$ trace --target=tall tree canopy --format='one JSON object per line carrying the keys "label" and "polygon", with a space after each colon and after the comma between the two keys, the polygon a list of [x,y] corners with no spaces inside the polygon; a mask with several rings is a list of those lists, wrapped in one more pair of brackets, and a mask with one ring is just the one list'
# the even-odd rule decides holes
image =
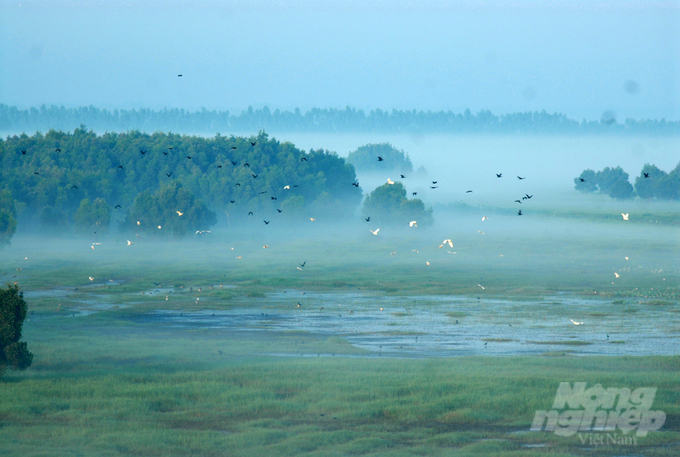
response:
{"label": "tall tree canopy", "polygon": [[30,366],[33,358],[33,354],[29,352],[26,342],[21,342],[23,321],[26,317],[27,311],[27,305],[23,298],[23,294],[17,285],[10,285],[5,289],[0,289],[0,376],[4,371],[8,367],[15,370],[24,370]]}
{"label": "tall tree canopy", "polygon": [[[347,161],[351,163],[361,172],[392,171],[403,173],[411,173],[413,169],[412,163],[407,154],[402,150],[397,149],[388,143],[382,143],[380,144],[368,144],[360,147],[355,151],[349,153]],[[378,157],[383,159],[379,161]]]}
{"label": "tall tree canopy", "polygon": [[377,188],[366,197],[362,211],[365,217],[370,217],[377,223],[393,225],[402,225],[405,227],[412,221],[417,221],[418,226],[428,226],[432,225],[434,221],[431,208],[425,209],[424,203],[419,199],[408,199],[406,189],[400,181],[393,184],[385,184]]}

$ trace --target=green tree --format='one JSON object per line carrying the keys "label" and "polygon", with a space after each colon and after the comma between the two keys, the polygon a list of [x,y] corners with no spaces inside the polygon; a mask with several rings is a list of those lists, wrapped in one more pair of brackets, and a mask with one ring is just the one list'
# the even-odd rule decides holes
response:
{"label": "green tree", "polygon": [[110,223],[110,208],[104,199],[98,198],[92,203],[90,203],[89,199],[83,199],[74,217],[75,223],[77,228],[84,231],[89,231],[91,230],[105,232],[107,231]]}
{"label": "green tree", "polygon": [[654,165],[649,164],[645,164],[641,171],[640,176],[636,177],[635,184],[635,189],[638,196],[642,198],[649,199],[657,197],[657,189],[658,185],[668,174]]}
{"label": "green tree", "polygon": [[630,199],[634,198],[635,194],[634,188],[627,179],[620,179],[611,186],[609,192],[609,196],[616,199],[621,200]]}
{"label": "green tree", "polygon": [[419,199],[413,199],[409,200],[406,196],[407,192],[401,181],[393,184],[385,184],[377,188],[366,197],[362,212],[365,217],[370,217],[378,223],[394,225],[402,225],[406,226],[410,221],[417,221],[419,226],[430,226],[434,221],[432,214],[432,209],[425,209],[424,203]]}
{"label": "green tree", "polygon": [[[387,171],[391,171],[403,173],[411,173],[414,169],[411,161],[407,154],[402,150],[398,150],[389,143],[382,143],[380,144],[368,144],[360,147],[355,151],[349,153],[347,161],[354,165],[357,170],[364,172]],[[383,160],[379,161],[380,156]]]}
{"label": "green tree", "polygon": [[17,285],[8,285],[7,289],[0,289],[0,376],[7,367],[16,370],[24,370],[30,366],[33,358],[33,354],[29,352],[26,342],[19,342],[22,335],[22,326],[27,313],[27,305],[23,298],[23,294]]}
{"label": "green tree", "polygon": [[139,231],[149,234],[162,235],[169,233],[176,237],[185,236],[198,230],[205,230],[216,223],[216,214],[208,209],[202,201],[191,192],[183,187],[181,183],[175,182],[164,185],[153,195],[148,192],[141,193],[136,199],[123,224],[124,229]]}
{"label": "green tree", "polygon": [[0,246],[3,245],[9,244],[11,238],[15,232],[17,224],[16,218],[16,211],[15,202],[10,191],[8,190],[0,191]]}
{"label": "green tree", "polygon": [[[629,175],[619,166],[615,168],[608,167],[596,173],[595,180],[599,188],[601,193],[610,194],[611,190],[616,183],[621,180],[628,181]],[[622,184],[618,186],[622,189]]]}
{"label": "green tree", "polygon": [[575,189],[581,192],[586,193],[592,193],[598,190],[596,179],[596,174],[592,169],[587,169],[582,172],[580,176],[574,179],[575,185]]}

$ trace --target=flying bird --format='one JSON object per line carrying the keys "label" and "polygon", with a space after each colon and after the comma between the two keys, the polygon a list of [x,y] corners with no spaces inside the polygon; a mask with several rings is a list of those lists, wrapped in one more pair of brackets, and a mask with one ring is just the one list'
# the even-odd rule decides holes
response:
{"label": "flying bird", "polygon": [[237,165],[237,162],[233,161],[230,160],[230,161],[234,167],[235,166]]}
{"label": "flying bird", "polygon": [[379,228],[374,231],[369,229],[370,232],[374,235],[378,235],[378,233],[380,229]]}
{"label": "flying bird", "polygon": [[243,167],[248,167],[249,169],[249,163],[245,163],[244,162]]}
{"label": "flying bird", "polygon": [[644,173],[643,171],[644,178],[650,178],[649,173]]}
{"label": "flying bird", "polygon": [[407,178],[406,177],[406,176],[402,174],[399,176],[403,179]]}
{"label": "flying bird", "polygon": [[619,274],[615,272],[616,273],[614,273],[616,278],[619,278],[621,276]]}
{"label": "flying bird", "polygon": [[171,177],[172,173],[171,171],[170,173],[166,173],[167,178],[168,177]]}
{"label": "flying bird", "polygon": [[251,175],[254,176],[252,177],[256,179],[258,176],[258,175],[251,173]]}
{"label": "flying bird", "polygon": [[186,158],[190,160],[191,159],[193,158],[190,156],[186,156]]}
{"label": "flying bird", "polygon": [[237,146],[232,146],[231,149],[233,150],[237,149]]}
{"label": "flying bird", "polygon": [[432,181],[432,184],[436,184],[439,182],[437,181]]}
{"label": "flying bird", "polygon": [[249,212],[248,214],[249,216],[253,216],[253,212]]}
{"label": "flying bird", "polygon": [[371,217],[370,216],[366,218],[365,219],[366,222],[370,222]]}
{"label": "flying bird", "polygon": [[482,221],[488,220],[488,217],[487,216],[483,216]]}
{"label": "flying bird", "polygon": [[485,233],[483,231],[477,230],[479,234],[485,235]]}
{"label": "flying bird", "polygon": [[359,187],[359,183],[357,182],[352,183],[350,184],[358,188]]}
{"label": "flying bird", "polygon": [[447,244],[451,247],[453,247],[452,240],[450,239],[445,239],[443,242],[443,244]]}
{"label": "flying bird", "polygon": [[472,190],[468,190],[468,191],[465,192],[467,193],[473,193],[473,191]]}
{"label": "flying bird", "polygon": [[477,286],[478,286],[484,290],[485,290],[485,287],[480,284],[477,284]]}
{"label": "flying bird", "polygon": [[263,245],[263,249],[269,248],[269,245]]}
{"label": "flying bird", "polygon": [[310,218],[311,221],[316,221],[316,219],[314,218]]}
{"label": "flying bird", "polygon": [[523,177],[517,176],[518,180],[522,180],[527,178],[525,177]]}
{"label": "flying bird", "polygon": [[277,212],[280,213],[282,213],[282,210],[277,208]]}
{"label": "flying bird", "polygon": [[184,76],[181,74],[176,75],[179,77],[180,77]]}
{"label": "flying bird", "polygon": [[122,165],[119,165],[118,168],[120,169],[124,169]]}
{"label": "flying bird", "polygon": [[587,181],[583,178],[579,178],[580,182],[584,182]]}
{"label": "flying bird", "polygon": [[232,204],[236,202],[234,200],[230,200],[230,204],[231,202]]}
{"label": "flying bird", "polygon": [[56,148],[55,151],[56,152],[61,152],[61,149],[60,148]]}
{"label": "flying bird", "polygon": [[518,216],[522,216],[523,214],[521,208],[518,212]]}
{"label": "flying bird", "polygon": [[524,194],[526,195],[524,196],[528,199],[530,199],[534,196],[532,195]]}
{"label": "flying bird", "polygon": [[628,221],[629,219],[629,213],[621,213],[622,216],[624,221]]}
{"label": "flying bird", "polygon": [[388,177],[387,184],[390,184],[391,185],[395,183],[390,179]]}
{"label": "flying bird", "polygon": [[24,155],[26,154],[26,150],[23,150],[21,151],[23,156]]}
{"label": "flying bird", "polygon": [[301,265],[300,263],[300,267],[303,268],[305,267],[306,263],[306,261],[304,261]]}
{"label": "flying bird", "polygon": [[266,190],[259,193],[260,194],[264,194],[268,192]]}
{"label": "flying bird", "polygon": [[90,276],[89,279],[91,281],[92,281],[96,278]]}
{"label": "flying bird", "polygon": [[290,189],[290,185],[286,185],[283,189],[285,190],[289,190]]}
{"label": "flying bird", "polygon": [[140,153],[143,155],[145,155],[147,151],[141,150],[140,149]]}
{"label": "flying bird", "polygon": [[431,189],[435,189],[439,187],[437,186],[431,186],[430,185]]}
{"label": "flying bird", "polygon": [[70,188],[73,189],[77,189],[79,188],[75,185],[74,185]]}
{"label": "flying bird", "polygon": [[520,200],[515,200],[515,202],[522,204],[522,201]]}
{"label": "flying bird", "polygon": [[277,200],[277,197],[275,197],[271,196],[271,198],[270,196],[271,200]]}
{"label": "flying bird", "polygon": [[570,319],[573,324],[576,325],[583,325],[583,322],[579,322],[575,321],[572,319]]}
{"label": "flying bird", "polygon": [[255,146],[257,142],[250,142],[251,146]]}
{"label": "flying bird", "polygon": [[306,157],[302,157],[301,160],[302,161],[308,162],[306,161],[308,161]]}
{"label": "flying bird", "polygon": [[417,194],[417,192],[413,192],[412,195],[412,196],[416,196]]}
{"label": "flying bird", "polygon": [[128,240],[127,241],[127,245],[129,246],[134,244],[132,241]]}
{"label": "flying bird", "polygon": [[176,211],[176,213],[179,214],[177,215],[181,217],[184,213],[180,211]]}
{"label": "flying bird", "polygon": [[497,178],[501,178],[502,177],[502,173],[498,174],[499,173],[496,174]]}
{"label": "flying bird", "polygon": [[378,161],[383,161],[383,158],[379,156],[378,157]]}
{"label": "flying bird", "polygon": [[410,221],[409,224],[410,227],[417,227],[417,221]]}

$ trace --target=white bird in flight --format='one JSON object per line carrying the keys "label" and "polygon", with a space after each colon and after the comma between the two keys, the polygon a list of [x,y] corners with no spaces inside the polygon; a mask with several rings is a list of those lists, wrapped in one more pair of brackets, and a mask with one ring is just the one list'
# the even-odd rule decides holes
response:
{"label": "white bird in flight", "polygon": [[387,184],[390,184],[391,185],[395,183],[390,179],[388,177]]}
{"label": "white bird in flight", "polygon": [[374,235],[378,235],[378,233],[380,229],[379,228],[374,231],[369,229],[370,232]]}
{"label": "white bird in flight", "polygon": [[485,287],[480,284],[477,284],[477,286],[478,286],[484,290],[485,290]]}
{"label": "white bird in flight", "polygon": [[624,221],[628,221],[629,219],[629,213],[621,213],[622,216]]}
{"label": "white bird in flight", "polygon": [[619,274],[615,272],[616,273],[614,273],[616,278],[619,278],[621,276]]}
{"label": "white bird in flight", "polygon": [[482,231],[480,230],[476,230],[480,233],[479,234],[485,235],[486,234]]}
{"label": "white bird in flight", "polygon": [[446,244],[447,244],[451,247],[453,247],[452,240],[450,239],[446,239],[441,243]]}
{"label": "white bird in flight", "polygon": [[96,278],[90,276],[89,279],[91,281],[92,281]]}
{"label": "white bird in flight", "polygon": [[286,185],[283,189],[285,190],[289,190],[290,189],[290,185]]}
{"label": "white bird in flight", "polygon": [[132,241],[128,240],[127,241],[127,245],[129,246],[134,244]]}
{"label": "white bird in flight", "polygon": [[409,226],[412,227],[417,227],[417,221],[411,221],[410,223],[409,221]]}
{"label": "white bird in flight", "polygon": [[583,325],[583,322],[579,322],[575,321],[572,319],[570,319],[573,324],[576,325]]}
{"label": "white bird in flight", "polygon": [[176,211],[176,213],[179,214],[177,215],[181,217],[184,213],[180,211]]}
{"label": "white bird in flight", "polygon": [[482,221],[488,220],[488,217],[487,216],[483,216],[482,219]]}

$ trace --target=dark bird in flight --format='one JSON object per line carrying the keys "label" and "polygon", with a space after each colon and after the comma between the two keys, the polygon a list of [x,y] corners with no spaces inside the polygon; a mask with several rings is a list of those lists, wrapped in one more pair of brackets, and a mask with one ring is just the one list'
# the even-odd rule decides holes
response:
{"label": "dark bird in flight", "polygon": [[176,75],[179,77],[180,77],[184,76],[181,74]]}
{"label": "dark bird in flight", "polygon": [[218,165],[217,168],[222,168],[222,165]]}
{"label": "dark bird in flight", "polygon": [[522,180],[527,178],[525,177],[523,177],[517,176],[518,180]]}
{"label": "dark bird in flight", "polygon": [[299,185],[293,185],[294,189],[295,188],[299,187]]}
{"label": "dark bird in flight", "polygon": [[644,173],[643,171],[644,178],[649,178],[649,173]]}
{"label": "dark bird in flight", "polygon": [[251,146],[255,146],[257,142],[256,141],[254,142],[250,142]]}
{"label": "dark bird in flight", "polygon": [[245,163],[244,162],[243,167],[248,167],[249,169],[249,163]]}
{"label": "dark bird in flight", "polygon": [[235,186],[241,186],[241,184],[240,183],[236,183]]}
{"label": "dark bird in flight", "polygon": [[120,169],[124,169],[122,165],[119,165],[118,168]]}
{"label": "dark bird in flight", "polygon": [[232,146],[231,149],[234,150],[238,148],[236,146]]}
{"label": "dark bird in flight", "polygon": [[432,184],[436,184],[439,182],[435,181],[432,181]]}
{"label": "dark bird in flight", "polygon": [[533,196],[534,195],[530,195],[526,194],[525,195],[527,199],[531,199]]}
{"label": "dark bird in flight", "polygon": [[259,176],[255,174],[253,174],[251,173],[253,177],[253,178],[257,178]]}
{"label": "dark bird in flight", "polygon": [[523,214],[522,215],[522,211],[521,208],[518,212],[518,216],[522,216]]}
{"label": "dark bird in flight", "polygon": [[468,191],[465,192],[467,193],[472,193],[473,191],[472,190],[468,190]]}
{"label": "dark bird in flight", "polygon": [[230,200],[230,204],[231,202],[232,204],[236,202],[234,200]]}
{"label": "dark bird in flight", "polygon": [[57,152],[61,152],[61,149],[60,148],[56,148],[55,151]]}
{"label": "dark bird in flight", "polygon": [[165,151],[162,153],[167,156],[169,154],[167,153],[169,152]]}
{"label": "dark bird in flight", "polygon": [[237,165],[237,162],[233,161],[230,160],[230,161],[234,167],[235,166]]}
{"label": "dark bird in flight", "polygon": [[307,162],[308,161],[307,158],[303,157],[302,156],[301,161],[303,161]]}
{"label": "dark bird in flight", "polygon": [[437,186],[431,186],[430,185],[431,189],[435,189],[439,187]]}
{"label": "dark bird in flight", "polygon": [[412,196],[416,196],[417,194],[417,192],[413,192],[412,195]]}
{"label": "dark bird in flight", "polygon": [[187,156],[187,159],[192,159],[192,157],[191,156]]}
{"label": "dark bird in flight", "polygon": [[271,200],[277,200],[277,197],[275,197],[271,196],[271,198],[270,196]]}
{"label": "dark bird in flight", "polygon": [[116,209],[121,208],[121,205],[117,205],[113,208]]}
{"label": "dark bird in flight", "polygon": [[253,212],[249,212],[248,215],[251,216],[253,215]]}
{"label": "dark bird in flight", "polygon": [[580,182],[585,182],[585,179],[583,178],[579,178]]}
{"label": "dark bird in flight", "polygon": [[359,183],[357,182],[353,183],[352,184],[352,185],[358,188],[359,187]]}
{"label": "dark bird in flight", "polygon": [[34,172],[35,175],[39,175],[39,172]]}
{"label": "dark bird in flight", "polygon": [[173,147],[169,147],[166,149],[170,150],[175,149]]}
{"label": "dark bird in flight", "polygon": [[499,173],[496,174],[497,178],[501,178],[502,177],[502,173],[498,174]]}
{"label": "dark bird in flight", "polygon": [[522,204],[522,201],[520,200],[515,200],[515,202]]}
{"label": "dark bird in flight", "polygon": [[78,189],[78,187],[74,185],[70,188],[73,189]]}
{"label": "dark bird in flight", "polygon": [[366,222],[370,222],[370,218],[371,220],[370,216],[366,218],[365,219]]}
{"label": "dark bird in flight", "polygon": [[404,176],[406,175],[401,174],[400,177],[403,179],[407,178]]}
{"label": "dark bird in flight", "polygon": [[140,153],[143,155],[146,154],[147,151],[141,150],[140,149]]}
{"label": "dark bird in flight", "polygon": [[277,209],[278,213],[282,213],[282,210],[281,209]]}
{"label": "dark bird in flight", "polygon": [[263,222],[267,225],[268,225],[270,221],[263,220]]}
{"label": "dark bird in flight", "polygon": [[168,177],[171,177],[172,173],[171,171],[170,173],[166,173],[167,178]]}
{"label": "dark bird in flight", "polygon": [[300,267],[303,268],[305,267],[306,263],[306,261],[304,261],[301,265],[300,263]]}
{"label": "dark bird in flight", "polygon": [[22,150],[21,153],[22,151],[22,155],[26,155],[26,150]]}
{"label": "dark bird in flight", "polygon": [[378,157],[378,161],[383,161],[383,158],[379,156]]}
{"label": "dark bird in flight", "polygon": [[266,190],[261,192],[260,193],[260,194],[264,194],[268,192]]}

